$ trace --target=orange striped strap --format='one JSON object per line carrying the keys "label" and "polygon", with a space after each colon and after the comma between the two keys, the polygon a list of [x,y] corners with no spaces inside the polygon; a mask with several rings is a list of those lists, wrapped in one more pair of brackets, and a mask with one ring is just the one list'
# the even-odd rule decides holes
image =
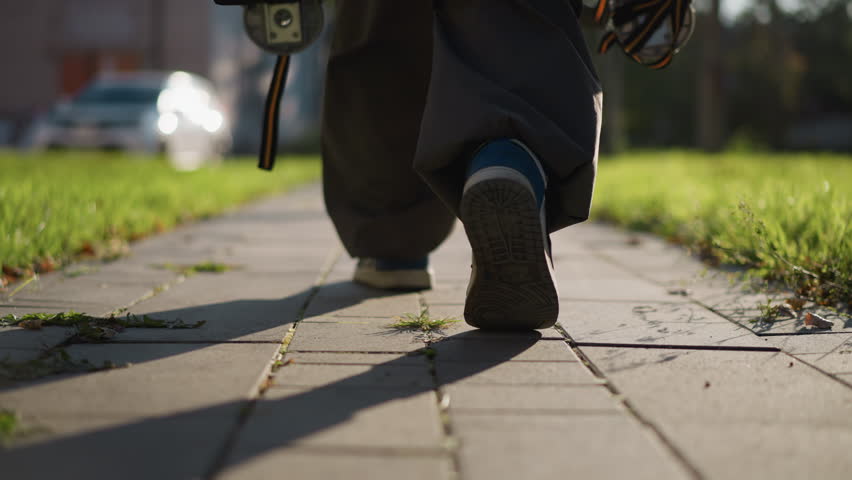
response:
{"label": "orange striped strap", "polygon": [[277,151],[280,106],[284,91],[290,63],[290,56],[278,56],[264,110],[264,120],[259,161],[259,169],[272,170],[275,162]]}

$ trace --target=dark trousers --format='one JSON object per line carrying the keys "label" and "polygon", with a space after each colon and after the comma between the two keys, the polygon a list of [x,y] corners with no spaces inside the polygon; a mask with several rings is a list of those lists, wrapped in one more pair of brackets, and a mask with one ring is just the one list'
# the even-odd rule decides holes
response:
{"label": "dark trousers", "polygon": [[541,160],[549,179],[546,198],[548,228],[550,232],[587,219],[594,185],[603,95],[577,20],[578,0],[338,0],[337,25],[328,67],[322,134],[325,202],[330,215],[349,254],[356,257],[417,258],[434,250],[449,234],[457,216],[467,163],[477,148],[490,139],[505,137],[521,139]]}

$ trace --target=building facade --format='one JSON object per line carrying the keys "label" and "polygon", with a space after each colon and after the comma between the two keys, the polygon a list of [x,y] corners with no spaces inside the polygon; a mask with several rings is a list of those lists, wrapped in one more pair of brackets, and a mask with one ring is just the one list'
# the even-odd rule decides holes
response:
{"label": "building facade", "polygon": [[6,136],[13,137],[23,129],[33,117],[47,110],[59,99],[73,95],[99,72],[147,69],[181,69],[210,77],[213,56],[211,48],[214,4],[209,0],[0,0],[0,58],[4,75],[0,75],[0,122],[5,123]]}

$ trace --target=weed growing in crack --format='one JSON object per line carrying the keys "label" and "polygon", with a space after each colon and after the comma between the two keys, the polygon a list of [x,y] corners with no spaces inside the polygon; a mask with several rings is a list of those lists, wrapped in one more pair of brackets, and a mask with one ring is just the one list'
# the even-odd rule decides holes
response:
{"label": "weed growing in crack", "polygon": [[181,320],[165,320],[155,319],[145,315],[139,316],[130,314],[120,317],[113,315],[106,317],[96,317],[73,311],[56,313],[32,313],[20,316],[11,314],[0,317],[0,327],[16,326],[30,330],[39,330],[44,327],[51,326],[71,327],[75,329],[74,341],[88,343],[97,343],[109,341],[118,333],[128,328],[188,329],[198,328],[205,324],[203,320],[189,325]]}
{"label": "weed growing in crack", "polygon": [[190,265],[178,265],[169,263],[161,265],[158,265],[159,268],[168,269],[186,276],[193,275],[197,273],[214,273],[221,274],[235,269],[235,266],[211,261]]}
{"label": "weed growing in crack", "polygon": [[388,327],[398,330],[404,330],[417,331],[426,333],[439,331],[461,320],[452,317],[434,318],[430,316],[428,308],[425,308],[418,314],[407,313],[401,316],[393,317],[397,321]]}

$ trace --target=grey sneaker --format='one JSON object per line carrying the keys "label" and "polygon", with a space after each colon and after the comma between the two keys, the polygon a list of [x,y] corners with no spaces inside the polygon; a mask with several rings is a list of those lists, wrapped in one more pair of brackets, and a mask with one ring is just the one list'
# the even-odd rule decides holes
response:
{"label": "grey sneaker", "polygon": [[372,258],[361,258],[358,262],[353,278],[354,282],[380,289],[408,291],[430,289],[433,281],[433,273],[428,264],[428,257],[410,260],[403,260]]}
{"label": "grey sneaker", "polygon": [[519,141],[504,139],[490,142],[479,150],[471,163],[460,206],[460,215],[473,252],[473,262],[465,309],[465,320],[471,325],[483,329],[506,330],[523,330],[548,328],[555,324],[559,310],[558,294],[553,271],[545,219],[544,191],[546,187],[546,176],[535,155]]}

